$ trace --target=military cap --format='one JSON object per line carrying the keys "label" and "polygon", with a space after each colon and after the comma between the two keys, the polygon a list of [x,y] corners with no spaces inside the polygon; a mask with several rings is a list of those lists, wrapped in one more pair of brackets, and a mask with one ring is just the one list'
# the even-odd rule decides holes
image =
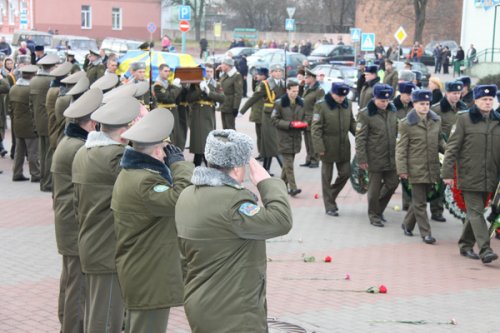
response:
{"label": "military cap", "polygon": [[162,108],[156,108],[148,113],[130,128],[121,135],[124,138],[134,142],[146,144],[156,144],[162,142],[168,138],[174,126],[174,116],[169,110]]}
{"label": "military cap", "polygon": [[44,51],[44,45],[36,45],[35,47],[35,51]]}
{"label": "military cap", "polygon": [[234,67],[235,65],[234,60],[231,58],[225,58],[222,63],[229,66]]}
{"label": "military cap", "polygon": [[86,76],[86,73],[83,71],[78,71],[61,80],[61,83],[66,84],[76,84],[82,77]]}
{"label": "military cap", "polygon": [[6,54],[2,52],[0,52],[0,60],[2,60],[2,61],[6,58]]}
{"label": "military cap", "polygon": [[445,90],[448,92],[458,92],[462,91],[464,85],[463,82],[459,81],[449,81],[445,83]]}
{"label": "military cap", "polygon": [[18,64],[27,63],[31,64],[31,56],[27,55],[18,55],[17,60],[17,62]]}
{"label": "military cap", "polygon": [[297,76],[300,75],[305,76],[306,74],[305,70],[301,68],[302,69],[298,69],[297,72]]}
{"label": "military cap", "polygon": [[410,67],[410,69],[414,66],[408,61],[407,60],[404,64]]}
{"label": "military cap", "polygon": [[277,71],[282,71],[284,70],[282,66],[279,64],[274,64],[270,66],[270,72]]}
{"label": "military cap", "polygon": [[22,73],[37,73],[39,69],[39,67],[35,65],[27,65],[19,68],[19,71]]}
{"label": "military cap", "polygon": [[394,89],[390,85],[378,83],[374,85],[373,90],[373,96],[377,99],[391,99],[392,96],[394,92]]}
{"label": "military cap", "polygon": [[91,119],[96,121],[102,124],[114,126],[125,126],[128,124],[138,116],[140,112],[140,104],[138,100],[129,96],[125,96],[120,98],[116,98],[107,103],[103,105],[98,109],[91,115]]}
{"label": "military cap", "polygon": [[68,50],[64,53],[68,56],[72,56],[74,57],[76,55],[74,51],[70,50]]}
{"label": "military cap", "polygon": [[269,70],[267,68],[263,67],[257,69],[257,74],[259,75],[263,75],[267,77],[269,74]]}
{"label": "military cap", "polygon": [[103,103],[105,104],[116,98],[129,97],[135,97],[135,92],[136,94],[137,90],[136,84],[125,84],[109,91],[105,93],[102,102]]}
{"label": "military cap", "polygon": [[249,163],[254,145],[252,140],[248,135],[230,129],[226,130],[214,130],[209,133],[206,141],[205,152],[205,159],[211,164],[223,168],[233,168],[245,165]]}
{"label": "military cap", "polygon": [[367,67],[366,65],[364,72],[367,73],[377,74],[378,70],[378,66],[374,65],[368,65]]}
{"label": "military cap", "polygon": [[142,69],[146,69],[146,63],[144,62],[136,62],[132,63],[130,67],[132,69],[130,70],[136,71]]}
{"label": "military cap", "polygon": [[399,79],[401,80],[410,82],[415,80],[415,75],[412,71],[408,70],[402,70],[400,71],[399,72]]}
{"label": "military cap", "polygon": [[150,46],[150,42],[145,41],[144,43],[143,41],[143,43],[139,45],[138,49],[143,50],[149,50]]}
{"label": "military cap", "polygon": [[82,118],[89,115],[100,107],[103,96],[103,94],[101,90],[97,88],[94,88],[87,91],[64,111],[63,115],[68,118],[77,119]]}
{"label": "military cap", "polygon": [[305,73],[305,75],[314,77],[315,79],[317,76],[318,75],[310,70],[310,69],[306,68]]}
{"label": "military cap", "polygon": [[84,93],[85,91],[89,89],[90,83],[89,78],[88,80],[87,76],[83,76],[66,94],[67,95],[76,95]]}
{"label": "military cap", "polygon": [[400,93],[408,94],[412,94],[413,91],[416,90],[417,87],[416,86],[413,82],[405,81],[403,82],[398,83],[398,89]]}
{"label": "military cap", "polygon": [[99,50],[95,49],[89,49],[89,53],[95,55],[99,57],[101,57],[100,52],[99,54]]}
{"label": "military cap", "polygon": [[134,97],[138,98],[141,97],[148,92],[149,88],[149,83],[148,81],[144,81],[135,84],[136,88],[136,92],[134,93]]}
{"label": "military cap", "polygon": [[364,59],[360,59],[358,62],[359,65],[366,65],[366,61]]}
{"label": "military cap", "polygon": [[464,85],[465,86],[470,87],[471,85],[471,78],[468,76],[461,76],[463,77],[459,77],[457,80],[462,82]]}
{"label": "military cap", "polygon": [[60,58],[55,54],[48,54],[39,60],[38,60],[37,64],[40,65],[54,65],[59,63],[60,62]]}
{"label": "military cap", "polygon": [[419,102],[426,101],[430,102],[432,99],[432,92],[429,90],[419,89],[421,90],[414,90],[412,93],[412,101],[415,102]]}
{"label": "military cap", "polygon": [[103,91],[107,91],[107,90],[111,89],[117,85],[119,81],[119,77],[115,74],[111,73],[104,75],[93,83],[90,87],[91,89],[93,88],[97,88]]}
{"label": "military cap", "polygon": [[479,85],[475,87],[473,91],[474,99],[479,99],[483,97],[495,97],[497,93],[497,87],[494,83],[489,85]]}
{"label": "military cap", "polygon": [[332,93],[339,96],[346,96],[349,94],[350,88],[348,85],[342,82],[333,82],[331,88],[331,93]]}

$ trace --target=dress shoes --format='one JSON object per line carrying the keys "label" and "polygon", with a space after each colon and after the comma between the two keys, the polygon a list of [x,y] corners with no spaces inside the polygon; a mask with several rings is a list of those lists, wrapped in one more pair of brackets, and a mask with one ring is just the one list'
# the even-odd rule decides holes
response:
{"label": "dress shoes", "polygon": [[384,227],[384,224],[380,221],[371,221],[370,224],[377,227]]}
{"label": "dress shoes", "polygon": [[446,219],[441,215],[433,215],[432,214],[431,219],[438,222],[446,222]]}
{"label": "dress shoes", "polygon": [[310,163],[309,168],[318,168],[319,167],[319,163]]}
{"label": "dress shoes", "polygon": [[493,261],[498,259],[498,255],[492,252],[488,252],[490,253],[485,254],[481,259],[483,263],[491,263]]}
{"label": "dress shoes", "polygon": [[327,215],[336,217],[340,215],[339,214],[337,210],[327,210],[326,213]]}
{"label": "dress shoes", "polygon": [[2,158],[6,156],[4,155],[7,155],[8,152],[4,149],[1,149],[0,151],[0,155]]}
{"label": "dress shoes", "polygon": [[304,164],[300,164],[299,166],[304,167],[309,167],[311,164],[311,162],[305,162]]}
{"label": "dress shoes", "polygon": [[385,223],[386,221],[387,223],[387,221],[384,216],[383,213],[380,217],[381,221]]}
{"label": "dress shoes", "polygon": [[424,243],[429,244],[434,244],[436,241],[436,239],[430,235],[428,235],[422,238]]}
{"label": "dress shoes", "polygon": [[38,177],[31,177],[31,182],[34,183],[40,182],[40,179],[42,178]]}
{"label": "dress shoes", "polygon": [[30,180],[29,178],[24,176],[25,175],[20,175],[22,176],[15,177],[14,176],[13,181],[26,181]]}
{"label": "dress shoes", "polygon": [[264,158],[260,155],[255,158],[257,161],[262,161]]}
{"label": "dress shoes", "polygon": [[405,235],[410,237],[414,235],[413,234],[412,231],[407,228],[404,223],[401,226],[404,232],[404,236]]}
{"label": "dress shoes", "polygon": [[479,255],[475,253],[472,249],[471,249],[464,251],[460,251],[460,253],[461,255],[470,259],[478,260],[480,259]]}
{"label": "dress shoes", "polygon": [[292,189],[288,191],[288,194],[293,197],[300,193],[301,193],[301,189]]}

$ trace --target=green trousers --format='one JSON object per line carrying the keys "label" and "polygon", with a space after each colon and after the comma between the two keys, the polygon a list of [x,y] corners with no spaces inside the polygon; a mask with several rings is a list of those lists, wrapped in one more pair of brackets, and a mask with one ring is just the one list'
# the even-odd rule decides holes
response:
{"label": "green trousers", "polygon": [[349,179],[351,174],[350,161],[335,163],[337,170],[338,174],[334,184],[331,183],[333,176],[334,163],[328,163],[323,161],[321,164],[321,170],[322,190],[324,205],[326,211],[330,210],[334,210],[338,209],[336,199],[339,194]]}
{"label": "green trousers", "polygon": [[287,184],[289,189],[292,190],[296,190],[297,186],[295,181],[294,170],[294,160],[295,154],[284,154],[286,153],[282,154],[283,158],[283,166],[281,175],[281,179]]}
{"label": "green trousers", "polygon": [[303,133],[306,150],[306,163],[312,163],[316,164],[319,163],[319,154],[316,153],[314,149],[311,131],[310,129],[306,129]]}
{"label": "green trousers", "polygon": [[367,191],[368,203],[368,214],[370,222],[381,222],[381,216],[385,210],[392,196],[399,184],[399,179],[395,169],[390,171],[376,172],[369,172],[368,193]]}
{"label": "green trousers", "polygon": [[166,309],[143,310],[127,310],[127,313],[125,333],[162,333],[166,332],[167,328],[169,313],[171,308],[164,308]]}
{"label": "green trousers", "polygon": [[411,203],[404,219],[404,223],[406,227],[410,231],[414,229],[416,223],[418,225],[421,237],[431,235],[431,228],[429,223],[429,219],[427,213],[427,192],[429,191],[433,184],[412,184],[411,195]]}
{"label": "green trousers", "polygon": [[63,256],[62,269],[60,281],[60,288],[58,310],[59,318],[62,333],[79,333],[83,332],[86,287],[85,276],[81,270],[80,260],[78,256]]}
{"label": "green trousers", "polygon": [[462,235],[459,240],[459,247],[462,252],[472,249],[475,243],[477,243],[479,250],[479,254],[482,258],[486,254],[491,252],[489,232],[484,217],[484,212],[488,194],[488,192],[462,191],[467,211],[467,217],[463,227]]}
{"label": "green trousers", "polygon": [[53,151],[50,145],[48,136],[39,136],[39,148],[40,170],[40,189],[43,191],[52,191],[52,175],[50,171],[52,160]]}
{"label": "green trousers", "polygon": [[221,114],[223,129],[231,129],[235,130],[235,118],[233,114],[231,113],[222,113],[221,111]]}

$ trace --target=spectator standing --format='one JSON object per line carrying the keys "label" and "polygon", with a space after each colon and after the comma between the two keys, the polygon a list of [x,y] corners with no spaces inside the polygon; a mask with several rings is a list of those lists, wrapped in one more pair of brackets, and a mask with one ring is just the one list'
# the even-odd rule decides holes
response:
{"label": "spectator standing", "polygon": [[168,52],[171,45],[171,42],[167,34],[164,34],[163,38],[162,39],[162,51]]}
{"label": "spectator standing", "polygon": [[477,52],[472,43],[469,48],[467,54],[468,66],[469,68],[472,64],[477,62],[476,56]]}
{"label": "spectator standing", "polygon": [[442,51],[442,60],[443,74],[449,74],[449,69],[451,53],[448,46],[445,46],[443,50]]}
{"label": "spectator standing", "polygon": [[435,62],[435,66],[434,73],[437,74],[441,72],[442,60],[443,56],[442,49],[440,44],[437,44],[433,51],[434,60]]}
{"label": "spectator standing", "polygon": [[206,38],[202,38],[199,43],[200,47],[200,58],[203,60],[205,60],[204,57],[205,52],[208,50],[208,42]]}

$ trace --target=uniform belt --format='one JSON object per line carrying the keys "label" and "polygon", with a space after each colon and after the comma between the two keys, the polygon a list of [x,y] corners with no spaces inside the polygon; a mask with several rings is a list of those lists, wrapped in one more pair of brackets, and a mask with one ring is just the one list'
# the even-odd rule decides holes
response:
{"label": "uniform belt", "polygon": [[186,102],[181,102],[180,101],[179,106],[187,106],[190,105]]}
{"label": "uniform belt", "polygon": [[206,101],[200,100],[201,101],[197,101],[196,103],[201,105],[214,106],[214,103],[210,101]]}
{"label": "uniform belt", "polygon": [[175,108],[176,106],[176,104],[168,104],[158,103],[158,107],[163,108],[168,108],[166,109]]}
{"label": "uniform belt", "polygon": [[274,107],[274,104],[272,103],[264,103],[264,106],[267,107]]}

